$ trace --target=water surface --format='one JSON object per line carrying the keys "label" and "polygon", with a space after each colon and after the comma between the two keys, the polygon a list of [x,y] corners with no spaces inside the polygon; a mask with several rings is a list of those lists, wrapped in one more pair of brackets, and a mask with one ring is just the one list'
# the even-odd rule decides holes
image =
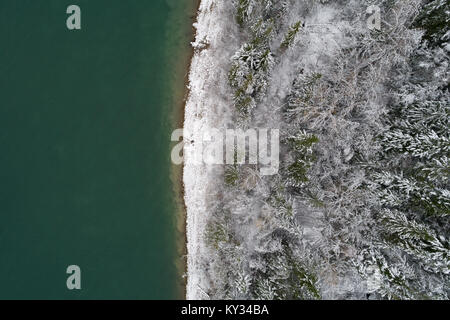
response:
{"label": "water surface", "polygon": [[[175,66],[170,62],[178,55],[184,55],[189,40],[193,1],[149,0],[93,0],[75,1],[47,0],[0,0],[0,298],[45,299],[161,299],[180,298],[180,277],[174,263],[177,259],[174,219],[173,189],[170,181],[169,140],[172,127],[170,116],[173,110],[171,94]],[[72,4],[80,5],[82,13],[82,30],[70,31],[66,28],[66,7]],[[69,291],[66,287],[66,267],[73,264],[80,266],[82,273],[81,290]]]}

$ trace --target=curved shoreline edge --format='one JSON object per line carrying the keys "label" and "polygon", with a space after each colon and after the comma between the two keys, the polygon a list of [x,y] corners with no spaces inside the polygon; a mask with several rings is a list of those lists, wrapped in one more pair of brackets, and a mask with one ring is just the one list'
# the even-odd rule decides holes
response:
{"label": "curved shoreline edge", "polygon": [[[189,75],[194,54],[194,50],[191,44],[195,39],[196,31],[194,25],[196,21],[201,0],[191,0],[192,3],[186,5],[184,14],[188,13],[190,22],[189,23],[190,36],[181,35],[181,39],[177,40],[177,45],[184,53],[180,55],[170,62],[176,65],[172,83],[172,99],[174,106],[171,116],[172,129],[184,128],[185,108],[189,93]],[[175,237],[176,253],[175,267],[177,271],[177,299],[186,299],[187,267],[187,245],[186,222],[187,212],[184,199],[185,193],[183,179],[184,166],[176,165],[172,164],[170,172],[170,178],[172,182],[173,189],[175,210],[174,223],[176,233]],[[177,32],[183,33],[186,28],[178,23],[175,27]],[[170,150],[177,143],[172,142]],[[183,47],[188,44],[187,48]]]}
{"label": "curved shoreline edge", "polygon": [[[188,300],[197,299],[196,290],[201,276],[198,269],[200,238],[200,233],[203,229],[198,224],[199,215],[202,214],[201,210],[195,210],[205,204],[201,201],[200,190],[193,192],[196,184],[201,181],[200,177],[194,168],[188,164],[186,158],[182,170],[181,182],[184,211],[185,245],[185,298]],[[202,81],[202,62],[201,53],[192,49],[192,55],[189,67],[189,72],[187,81],[184,111],[184,122],[183,126],[184,130],[191,127],[195,122],[195,114],[197,99],[197,93],[193,87],[195,82]],[[195,29],[195,42],[200,40],[205,31],[201,26],[205,26],[209,17],[205,11],[207,0],[199,0],[196,21],[193,27]],[[184,156],[188,153],[184,151]]]}
{"label": "curved shoreline edge", "polygon": [[[188,76],[194,51],[192,47],[191,42],[195,40],[195,29],[192,24],[196,21],[200,0],[190,0],[177,4],[172,4],[168,21],[166,27],[166,36],[167,40],[166,49],[166,63],[172,71],[167,76],[167,84],[170,88],[167,98],[167,105],[172,106],[170,111],[167,116],[168,126],[169,131],[168,133],[170,141],[170,133],[174,130],[183,127],[185,106],[188,93]],[[186,295],[186,212],[184,201],[183,166],[171,164],[169,173],[172,189],[172,194],[174,215],[172,216],[173,228],[174,248],[173,263],[176,271],[175,290],[175,299],[185,299]],[[168,150],[168,159],[170,162],[170,155],[172,148],[179,142],[170,142]]]}

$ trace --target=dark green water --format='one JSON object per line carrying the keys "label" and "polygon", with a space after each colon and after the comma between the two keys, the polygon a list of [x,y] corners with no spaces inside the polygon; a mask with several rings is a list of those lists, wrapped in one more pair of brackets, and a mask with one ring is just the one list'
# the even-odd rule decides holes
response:
{"label": "dark green water", "polygon": [[[169,139],[172,126],[169,116],[173,110],[171,95],[174,66],[170,62],[177,55],[185,55],[189,38],[193,1],[151,0],[0,0],[0,298],[81,299],[107,298],[118,299],[155,299],[180,298],[180,276],[175,268],[176,254],[173,195],[170,177]],[[66,28],[66,7],[72,4],[80,5],[82,15],[82,30],[70,31]],[[81,291],[66,289],[66,267],[73,264],[81,267]]]}

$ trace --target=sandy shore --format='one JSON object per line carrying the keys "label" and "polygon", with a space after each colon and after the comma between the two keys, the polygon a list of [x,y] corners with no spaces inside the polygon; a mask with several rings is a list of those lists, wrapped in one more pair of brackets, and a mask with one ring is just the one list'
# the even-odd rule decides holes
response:
{"label": "sandy shore", "polygon": [[[194,51],[189,42],[194,41],[196,31],[192,24],[196,21],[198,9],[200,4],[200,0],[190,0],[180,7],[175,6],[176,10],[172,14],[166,27],[167,37],[170,42],[168,46],[167,59],[167,63],[171,66],[172,72],[169,77],[170,94],[168,104],[173,106],[170,116],[171,129],[182,128],[185,115],[184,111],[188,94],[188,76]],[[186,296],[186,258],[187,254],[186,247],[186,211],[184,202],[183,167],[178,165],[171,165],[170,178],[172,182],[175,208],[174,223],[176,230],[175,238],[176,250],[176,258],[174,262],[177,272],[177,299],[184,299]],[[171,150],[176,143],[172,142],[170,148]]]}

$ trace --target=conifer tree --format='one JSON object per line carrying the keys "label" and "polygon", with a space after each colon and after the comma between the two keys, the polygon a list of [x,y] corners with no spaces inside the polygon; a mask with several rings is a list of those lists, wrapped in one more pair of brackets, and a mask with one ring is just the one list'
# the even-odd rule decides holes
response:
{"label": "conifer tree", "polygon": [[290,47],[294,44],[295,40],[296,37],[300,30],[303,25],[301,21],[298,21],[298,22],[292,25],[289,29],[281,45],[282,48],[286,49]]}

